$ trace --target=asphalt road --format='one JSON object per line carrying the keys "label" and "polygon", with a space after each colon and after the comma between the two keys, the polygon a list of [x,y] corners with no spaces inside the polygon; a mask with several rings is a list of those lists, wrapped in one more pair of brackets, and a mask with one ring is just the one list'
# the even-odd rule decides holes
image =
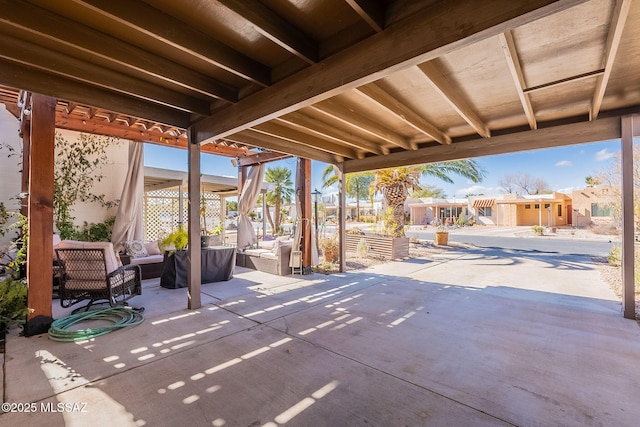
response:
{"label": "asphalt road", "polygon": [[[450,242],[466,243],[485,248],[494,248],[555,253],[567,255],[607,256],[612,245],[617,243],[614,241],[603,241],[572,239],[566,239],[556,236],[530,237],[514,237],[458,234],[450,232],[449,237]],[[405,234],[409,237],[416,237],[419,239],[434,240],[435,237],[433,232],[411,231]]]}

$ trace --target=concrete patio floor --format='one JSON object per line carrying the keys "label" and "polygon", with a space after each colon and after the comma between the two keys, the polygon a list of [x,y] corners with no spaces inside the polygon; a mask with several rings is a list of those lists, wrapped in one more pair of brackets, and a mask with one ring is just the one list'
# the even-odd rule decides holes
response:
{"label": "concrete patio floor", "polygon": [[[143,295],[132,300],[132,305],[146,307],[144,324],[80,343],[54,343],[45,335],[29,338],[10,336],[7,341],[4,374],[4,402],[17,403],[36,402],[36,413],[8,413],[0,416],[0,425],[155,426],[443,426],[634,426],[640,419],[640,328],[635,321],[622,319],[620,304],[589,258],[545,253],[466,249],[418,259],[389,263],[345,274],[279,277],[239,268],[231,281],[203,285],[203,308],[193,311],[186,310],[186,289],[171,290],[158,287],[159,279],[145,281]],[[42,412],[60,402],[75,412]]]}

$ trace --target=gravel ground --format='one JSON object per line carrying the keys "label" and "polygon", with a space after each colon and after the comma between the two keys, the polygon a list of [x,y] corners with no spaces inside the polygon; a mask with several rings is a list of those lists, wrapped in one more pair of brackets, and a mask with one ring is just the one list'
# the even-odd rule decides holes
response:
{"label": "gravel ground", "polygon": [[[595,257],[593,260],[597,268],[599,269],[602,279],[607,282],[621,302],[622,300],[622,277],[621,268],[612,265],[608,263],[606,258],[602,257]],[[636,284],[635,300],[636,302],[636,318],[640,325],[640,287]]]}
{"label": "gravel ground", "polygon": [[[437,246],[432,241],[420,240],[412,240],[410,244],[409,254],[410,258],[428,257],[435,254],[458,250],[462,248],[469,247],[469,245],[457,243],[451,243],[447,246]],[[346,269],[349,271],[363,269],[371,266],[388,262],[386,259],[369,255],[364,257],[359,256],[359,254],[352,252],[347,252]],[[327,274],[337,272],[337,264],[323,263],[321,258],[321,263],[315,270]]]}

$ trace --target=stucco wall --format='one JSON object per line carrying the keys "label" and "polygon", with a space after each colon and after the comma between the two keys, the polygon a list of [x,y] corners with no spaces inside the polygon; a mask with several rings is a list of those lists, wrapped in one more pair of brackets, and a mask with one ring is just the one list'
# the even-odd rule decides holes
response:
{"label": "stucco wall", "polygon": [[[21,191],[21,166],[19,163],[20,159],[18,156],[8,157],[10,151],[4,147],[0,152],[0,192],[0,201],[3,202],[8,209],[15,210],[19,210],[19,201],[15,198]],[[0,144],[13,146],[16,153],[20,153],[21,147],[21,140],[18,133],[19,125],[19,121],[10,113],[5,108],[4,104],[0,104]],[[10,236],[0,237],[0,247],[5,246],[10,240]]]}
{"label": "stucco wall", "polygon": [[619,190],[615,188],[607,186],[595,186],[573,191],[571,195],[573,213],[572,217],[573,225],[585,226],[591,223],[610,223],[614,217],[592,217],[591,212],[591,205],[595,203],[605,205],[609,204],[618,205],[620,204]]}
{"label": "stucco wall", "polygon": [[[109,164],[102,167],[101,174],[105,177],[99,182],[95,182],[92,193],[96,194],[104,194],[107,201],[117,200],[120,199],[122,190],[126,176],[128,167],[128,152],[129,142],[125,140],[119,140],[118,144],[110,146],[107,150],[107,154],[109,158]],[[91,223],[102,222],[108,217],[116,214],[117,208],[106,209],[95,203],[78,203],[74,208],[73,213],[76,225],[82,225],[84,221]],[[77,132],[57,129],[57,133],[61,134],[66,139],[71,142],[79,141],[79,133]]]}

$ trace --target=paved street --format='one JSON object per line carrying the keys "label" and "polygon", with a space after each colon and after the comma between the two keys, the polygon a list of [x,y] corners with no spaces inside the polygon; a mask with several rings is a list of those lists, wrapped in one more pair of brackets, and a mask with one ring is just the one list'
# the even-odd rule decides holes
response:
{"label": "paved street", "polygon": [[[620,244],[620,236],[615,236],[592,235],[584,233],[579,233],[572,235],[570,230],[563,230],[559,233],[540,236],[531,236],[530,227],[502,227],[498,228],[478,227],[468,227],[466,228],[452,229],[448,239],[453,242],[471,244],[478,247],[487,248],[498,248],[514,250],[546,252],[570,255],[607,256],[613,244]],[[407,233],[407,236],[427,240],[434,240],[433,228],[422,230],[415,227]]]}

